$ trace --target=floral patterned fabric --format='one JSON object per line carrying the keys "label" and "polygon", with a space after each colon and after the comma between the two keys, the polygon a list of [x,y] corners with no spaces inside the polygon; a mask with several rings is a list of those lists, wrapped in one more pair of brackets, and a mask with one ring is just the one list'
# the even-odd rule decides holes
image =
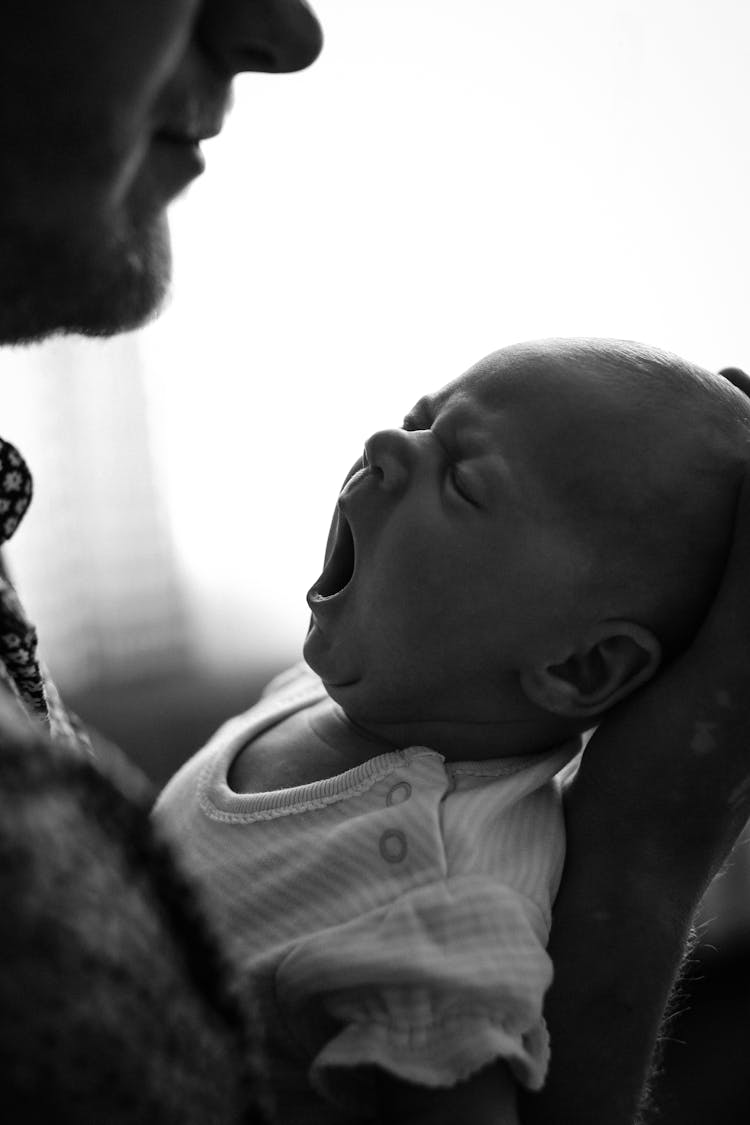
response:
{"label": "floral patterned fabric", "polygon": [[[49,731],[54,740],[68,745],[72,751],[91,754],[91,744],[79,720],[68,712],[38,657],[36,631],[27,618],[13,587],[0,566],[0,682],[19,701],[30,716],[39,720]],[[13,445],[0,438],[0,546],[11,538],[29,507],[33,493],[32,477],[23,457]]]}

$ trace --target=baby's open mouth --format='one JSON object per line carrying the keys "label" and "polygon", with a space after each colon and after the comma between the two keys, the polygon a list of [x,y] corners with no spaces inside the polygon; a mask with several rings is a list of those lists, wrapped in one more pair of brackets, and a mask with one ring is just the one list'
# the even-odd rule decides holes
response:
{"label": "baby's open mouth", "polygon": [[329,598],[341,592],[350,582],[354,572],[355,560],[354,540],[348,520],[339,507],[337,514],[336,534],[330,556],[320,577],[310,593],[317,598]]}

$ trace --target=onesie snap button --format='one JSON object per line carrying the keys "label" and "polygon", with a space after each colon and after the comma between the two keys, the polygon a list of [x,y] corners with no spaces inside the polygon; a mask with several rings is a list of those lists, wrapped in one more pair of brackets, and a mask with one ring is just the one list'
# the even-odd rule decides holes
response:
{"label": "onesie snap button", "polygon": [[401,781],[393,785],[386,796],[386,803],[388,806],[397,805],[405,802],[410,798],[412,790],[411,784],[405,781]]}
{"label": "onesie snap button", "polygon": [[390,830],[383,833],[380,838],[379,846],[382,857],[389,863],[398,863],[403,861],[407,853],[407,842],[404,832],[397,830]]}

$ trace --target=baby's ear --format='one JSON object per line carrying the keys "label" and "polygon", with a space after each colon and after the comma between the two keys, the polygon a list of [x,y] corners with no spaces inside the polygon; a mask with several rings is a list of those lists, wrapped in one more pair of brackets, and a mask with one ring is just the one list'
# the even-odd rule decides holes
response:
{"label": "baby's ear", "polygon": [[521,685],[529,700],[543,709],[565,717],[580,718],[592,717],[607,709],[650,679],[658,668],[662,656],[660,643],[650,630],[628,621],[615,620],[599,623],[587,638],[587,643],[561,662],[522,670],[520,674]]}

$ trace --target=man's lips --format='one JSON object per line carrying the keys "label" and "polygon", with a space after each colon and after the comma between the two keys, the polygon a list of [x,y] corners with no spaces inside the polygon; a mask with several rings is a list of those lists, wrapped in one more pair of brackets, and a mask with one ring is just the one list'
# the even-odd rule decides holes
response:
{"label": "man's lips", "polygon": [[203,156],[200,150],[200,144],[217,136],[221,132],[231,101],[230,92],[223,91],[207,94],[203,97],[192,99],[180,99],[179,103],[166,107],[154,132],[154,141],[160,144],[178,150],[191,151],[203,162]]}
{"label": "man's lips", "polygon": [[156,144],[175,151],[189,151],[198,154],[202,160],[204,159],[200,146],[200,140],[184,135],[174,134],[166,132],[160,132],[154,135],[153,140]]}
{"label": "man's lips", "polygon": [[198,91],[180,91],[159,107],[158,114],[154,123],[156,135],[175,141],[198,144],[215,137],[220,133],[232,103],[232,90],[223,84],[206,86]]}
{"label": "man's lips", "polygon": [[162,135],[155,135],[150,149],[149,163],[164,191],[166,199],[170,199],[180,192],[189,182],[202,174],[205,169],[205,159],[199,144],[185,139],[177,139]]}
{"label": "man's lips", "polygon": [[159,129],[155,135],[155,139],[178,144],[199,145],[204,141],[212,139],[220,133],[222,126],[221,122],[207,123],[200,125],[192,125],[188,124],[167,126]]}
{"label": "man's lips", "polygon": [[221,118],[217,121],[187,122],[170,125],[160,129],[154,136],[154,142],[165,151],[171,152],[179,159],[192,161],[196,175],[205,168],[205,159],[200,146],[202,142],[218,135],[222,127]]}

